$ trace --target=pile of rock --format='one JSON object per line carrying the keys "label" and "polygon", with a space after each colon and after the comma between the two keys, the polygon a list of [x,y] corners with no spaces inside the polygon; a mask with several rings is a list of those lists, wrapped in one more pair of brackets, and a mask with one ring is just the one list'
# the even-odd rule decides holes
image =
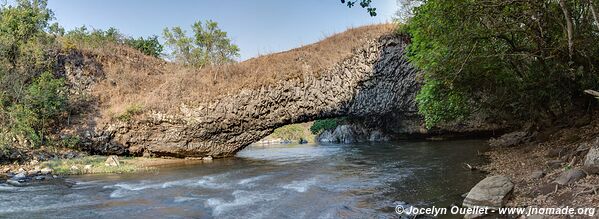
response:
{"label": "pile of rock", "polygon": [[[570,151],[565,151],[562,149],[555,149],[555,152],[551,152],[548,156],[555,156],[561,159],[548,161],[546,164],[547,168],[555,169],[563,166],[568,167],[552,182],[561,185],[570,185],[581,179],[585,178],[589,174],[599,174],[599,137],[594,140],[595,141],[582,143],[575,149]],[[577,158],[583,158],[582,160]]]}
{"label": "pile of rock", "polygon": [[40,168],[38,167],[34,169],[27,171],[21,168],[20,170],[15,173],[9,173],[6,175],[10,178],[5,183],[15,186],[21,186],[28,185],[36,181],[40,181],[57,178],[57,176],[52,174],[53,170],[50,168]]}

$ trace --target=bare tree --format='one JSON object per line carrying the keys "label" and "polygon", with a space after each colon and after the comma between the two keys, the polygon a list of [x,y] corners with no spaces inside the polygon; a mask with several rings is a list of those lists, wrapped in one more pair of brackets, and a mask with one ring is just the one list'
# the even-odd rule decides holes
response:
{"label": "bare tree", "polygon": [[589,0],[589,6],[592,14],[595,21],[595,24],[599,30],[599,21],[595,8],[593,0]]}
{"label": "bare tree", "polygon": [[559,0],[559,4],[563,12],[565,20],[566,20],[567,33],[568,41],[568,46],[569,56],[571,60],[572,58],[574,49],[573,40],[573,26],[569,10],[568,9],[565,0]]}

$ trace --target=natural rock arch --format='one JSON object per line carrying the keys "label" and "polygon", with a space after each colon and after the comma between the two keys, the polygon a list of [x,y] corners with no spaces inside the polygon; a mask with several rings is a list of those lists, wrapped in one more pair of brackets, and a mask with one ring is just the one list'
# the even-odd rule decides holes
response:
{"label": "natural rock arch", "polygon": [[196,157],[205,156],[222,157],[231,156],[248,145],[270,134],[275,129],[284,125],[309,121],[318,119],[344,116],[365,117],[404,112],[412,114],[416,111],[414,98],[419,86],[416,79],[417,72],[407,61],[403,55],[406,43],[402,37],[393,34],[370,40],[360,49],[355,50],[354,54],[322,72],[317,76],[307,76],[303,78],[281,81],[271,86],[258,89],[245,89],[234,95],[226,96],[213,101],[196,104],[192,107],[184,105],[180,107],[181,114],[171,115],[155,112],[149,114],[145,120],[112,124],[98,134],[94,139],[101,139],[103,147],[121,148],[132,154],[140,154],[148,152],[154,154],[181,157]]}

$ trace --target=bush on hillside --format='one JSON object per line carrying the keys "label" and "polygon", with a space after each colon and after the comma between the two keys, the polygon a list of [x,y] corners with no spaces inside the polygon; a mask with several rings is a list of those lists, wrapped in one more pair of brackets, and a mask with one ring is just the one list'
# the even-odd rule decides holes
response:
{"label": "bush on hillside", "polygon": [[65,84],[63,79],[56,79],[50,72],[45,72],[34,80],[27,89],[24,101],[21,103],[15,103],[7,110],[10,118],[10,129],[13,134],[27,137],[30,142],[31,146],[38,146],[45,143],[46,135],[57,120],[66,112],[67,106],[67,97]]}
{"label": "bush on hillside", "polygon": [[159,41],[157,36],[152,36],[147,38],[141,37],[137,38],[127,37],[115,28],[113,27],[106,30],[94,29],[89,30],[86,26],[79,27],[64,33],[64,30],[56,25],[51,25],[49,31],[50,33],[62,36],[63,46],[68,49],[73,49],[79,46],[88,46],[93,48],[102,47],[107,43],[111,43],[128,46],[137,50],[147,55],[159,58],[162,55],[163,47]]}
{"label": "bush on hillside", "polygon": [[141,37],[136,39],[134,38],[128,38],[125,42],[127,45],[140,51],[146,55],[150,56],[157,57],[157,58],[161,56],[163,50],[163,46],[160,43],[157,36],[154,36],[146,38]]}

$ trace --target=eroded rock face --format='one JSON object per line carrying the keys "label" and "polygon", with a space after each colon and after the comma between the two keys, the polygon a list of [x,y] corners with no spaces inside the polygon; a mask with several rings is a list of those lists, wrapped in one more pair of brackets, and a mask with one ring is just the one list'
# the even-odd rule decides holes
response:
{"label": "eroded rock face", "polygon": [[374,129],[362,126],[358,124],[353,124],[349,125],[341,125],[337,127],[333,130],[326,130],[321,133],[317,136],[317,142],[343,143],[347,144],[359,142],[374,142],[387,141],[391,138],[385,134],[381,131],[377,129]]}
{"label": "eroded rock face", "polygon": [[248,145],[272,133],[275,128],[288,124],[311,121],[317,119],[344,116],[369,117],[407,110],[414,111],[414,96],[420,87],[416,79],[417,72],[407,61],[403,55],[406,44],[400,37],[386,36],[375,40],[371,40],[351,56],[321,73],[319,77],[309,76],[300,79],[281,81],[271,86],[253,90],[243,90],[235,95],[221,97],[215,101],[195,104],[191,106],[184,105],[178,106],[180,113],[175,115],[168,115],[156,112],[149,112],[143,120],[108,125],[90,137],[102,143],[98,146],[120,152],[124,150],[131,154],[149,153],[153,154],[180,157],[222,157],[231,156]]}

